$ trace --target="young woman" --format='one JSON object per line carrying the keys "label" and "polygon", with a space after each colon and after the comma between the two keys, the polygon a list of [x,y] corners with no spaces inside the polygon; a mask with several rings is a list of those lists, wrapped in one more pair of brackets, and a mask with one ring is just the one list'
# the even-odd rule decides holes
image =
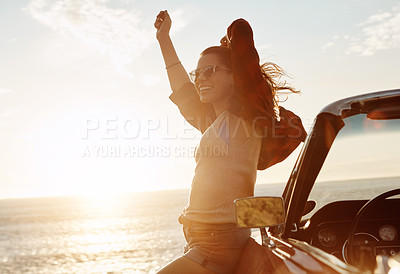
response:
{"label": "young woman", "polygon": [[171,20],[167,12],[162,10],[156,18],[157,38],[163,55],[172,91],[170,98],[179,108],[182,115],[195,127],[201,131],[203,135],[195,153],[196,167],[188,202],[179,220],[183,227],[185,237],[187,242],[184,255],[175,260],[162,269],[158,273],[232,273],[235,269],[244,247],[250,236],[250,230],[237,228],[235,223],[234,200],[241,197],[253,196],[257,169],[264,169],[285,159],[305,137],[305,132],[300,119],[291,112],[277,106],[275,99],[276,91],[282,89],[293,89],[274,81],[274,76],[280,77],[284,73],[279,67],[271,63],[259,66],[259,57],[255,48],[250,25],[243,19],[235,20],[228,29],[228,33],[221,41],[221,46],[211,47],[202,52],[197,64],[197,69],[190,73],[190,78],[178,58],[169,35]]}

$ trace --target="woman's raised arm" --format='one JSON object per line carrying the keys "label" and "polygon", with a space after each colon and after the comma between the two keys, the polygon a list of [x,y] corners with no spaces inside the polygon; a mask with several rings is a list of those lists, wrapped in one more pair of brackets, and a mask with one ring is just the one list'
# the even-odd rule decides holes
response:
{"label": "woman's raised arm", "polygon": [[156,37],[159,43],[167,71],[168,76],[171,88],[174,91],[178,91],[182,86],[190,81],[188,74],[185,69],[182,65],[178,57],[169,34],[171,26],[171,18],[166,10],[160,12],[157,16],[156,20],[154,24],[157,30]]}

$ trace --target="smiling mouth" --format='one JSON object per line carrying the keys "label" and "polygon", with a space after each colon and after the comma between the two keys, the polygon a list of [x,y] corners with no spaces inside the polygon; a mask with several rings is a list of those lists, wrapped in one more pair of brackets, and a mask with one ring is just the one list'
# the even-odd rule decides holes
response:
{"label": "smiling mouth", "polygon": [[212,91],[212,87],[208,86],[202,86],[200,87],[199,88],[199,94],[202,95],[202,96],[207,94],[210,93],[211,89]]}
{"label": "smiling mouth", "polygon": [[209,86],[202,86],[199,88],[200,92],[211,90],[210,89],[212,88]]}

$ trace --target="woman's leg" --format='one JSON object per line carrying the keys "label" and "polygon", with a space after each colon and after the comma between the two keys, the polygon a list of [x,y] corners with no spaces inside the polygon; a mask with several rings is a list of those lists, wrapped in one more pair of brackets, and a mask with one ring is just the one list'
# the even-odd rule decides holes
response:
{"label": "woman's leg", "polygon": [[190,259],[185,257],[179,257],[167,265],[157,273],[160,274],[185,274],[189,273],[194,274],[211,274],[215,273],[211,271]]}

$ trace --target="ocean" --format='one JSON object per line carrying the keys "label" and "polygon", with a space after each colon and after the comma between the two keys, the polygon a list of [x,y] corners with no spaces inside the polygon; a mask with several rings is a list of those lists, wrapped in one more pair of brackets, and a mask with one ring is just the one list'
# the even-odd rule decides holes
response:
{"label": "ocean", "polygon": [[[173,259],[181,255],[183,251],[184,239],[181,226],[177,219],[187,201],[188,190],[170,190],[156,192],[132,193],[104,198],[74,197],[55,197],[0,200],[0,273],[139,273],[154,273]],[[283,190],[283,184],[268,186],[265,193],[274,193],[279,196]],[[261,185],[257,189],[263,189],[267,185]]]}
{"label": "ocean", "polygon": [[[186,203],[189,190],[171,190],[167,191],[124,194],[107,198],[69,197],[55,197],[0,200],[0,273],[140,273],[154,273],[173,259],[181,255],[183,251],[184,241],[181,225],[176,220]],[[272,195],[279,196],[283,193],[284,184],[261,184],[256,186],[256,195]]]}
{"label": "ocean", "polygon": [[66,197],[59,197],[0,200],[0,273],[150,273],[154,272],[173,258],[181,254],[184,241],[177,218],[185,203],[187,195],[187,189],[170,191],[126,194],[108,198]]}

